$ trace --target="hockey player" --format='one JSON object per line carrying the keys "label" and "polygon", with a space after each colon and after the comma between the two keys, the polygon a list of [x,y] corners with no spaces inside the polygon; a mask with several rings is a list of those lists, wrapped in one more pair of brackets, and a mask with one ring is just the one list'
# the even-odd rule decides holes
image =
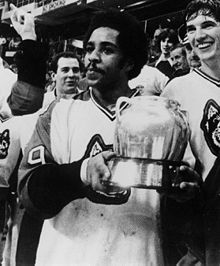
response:
{"label": "hockey player", "polygon": [[[195,214],[192,215],[192,223],[196,223],[190,237],[192,241],[193,235],[197,232],[197,240],[192,246],[188,243],[192,252],[191,256],[187,256],[181,261],[182,265],[193,265],[188,259],[194,255],[194,263],[199,260],[206,265],[219,265],[220,261],[220,236],[219,223],[220,219],[219,206],[219,157],[220,137],[219,133],[220,123],[220,47],[220,2],[217,0],[194,0],[187,5],[185,18],[188,38],[192,47],[201,60],[201,67],[195,69],[187,75],[173,80],[168,84],[162,95],[176,100],[181,104],[182,108],[188,112],[189,123],[191,131],[190,144],[192,151],[196,161],[196,170],[200,175],[204,181],[205,203],[201,212],[200,220],[195,221]],[[198,232],[198,228],[202,229]]]}
{"label": "hockey player", "polygon": [[[136,77],[147,60],[145,35],[134,18],[124,13],[112,11],[98,13],[93,19],[84,40],[86,76],[91,89],[79,95],[72,102],[63,100],[50,106],[47,112],[40,116],[31,139],[25,151],[19,173],[19,185],[18,189],[22,203],[31,216],[40,217],[44,219],[42,230],[38,228],[36,240],[36,261],[34,255],[34,264],[39,265],[154,265],[165,265],[162,249],[158,224],[159,197],[156,191],[132,189],[119,189],[111,193],[106,193],[102,178],[110,178],[110,171],[106,163],[115,155],[111,151],[113,143],[115,120],[115,103],[120,96],[135,97],[140,91],[129,89],[128,80]],[[192,199],[199,187],[198,182],[182,182],[179,187],[185,192],[182,196],[185,200]],[[16,256],[25,264],[25,238],[20,231],[20,240]],[[184,166],[180,171],[194,176],[194,170]],[[26,228],[26,234],[34,236],[32,228]],[[23,259],[19,252],[23,253]]]}
{"label": "hockey player", "polygon": [[[19,187],[20,198],[24,206],[32,216],[45,218],[42,230],[34,231],[39,233],[40,237],[38,244],[35,265],[129,265],[144,265],[148,264],[163,265],[163,257],[159,235],[157,215],[158,209],[158,196],[156,191],[120,189],[112,193],[105,193],[99,174],[89,175],[90,165],[95,170],[95,165],[88,159],[93,156],[101,163],[110,159],[114,155],[109,151],[113,144],[115,120],[115,102],[121,96],[134,97],[139,94],[138,90],[131,90],[128,85],[128,80],[138,75],[147,59],[145,34],[135,19],[129,15],[116,11],[107,11],[96,14],[84,39],[86,76],[91,90],[89,90],[75,97],[73,101],[62,100],[58,103],[51,105],[47,112],[40,116],[31,139],[25,151],[20,170]],[[16,258],[22,258],[18,251],[23,252],[23,264],[25,260],[24,254],[27,249],[22,248],[22,240],[25,245],[25,237],[20,230],[20,239]],[[32,234],[33,227],[26,227],[26,234]]]}

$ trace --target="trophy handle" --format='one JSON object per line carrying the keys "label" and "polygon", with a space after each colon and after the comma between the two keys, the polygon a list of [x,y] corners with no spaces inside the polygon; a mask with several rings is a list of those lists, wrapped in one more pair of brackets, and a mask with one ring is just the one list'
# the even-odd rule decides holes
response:
{"label": "trophy handle", "polygon": [[131,99],[127,97],[123,96],[119,98],[116,103],[116,116],[119,120],[119,118],[121,114],[121,110],[120,110],[122,103],[132,104],[131,103]]}

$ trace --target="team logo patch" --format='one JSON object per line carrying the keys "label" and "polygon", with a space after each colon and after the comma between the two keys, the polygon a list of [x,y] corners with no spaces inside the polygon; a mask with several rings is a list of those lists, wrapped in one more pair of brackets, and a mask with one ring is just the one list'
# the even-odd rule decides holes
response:
{"label": "team logo patch", "polygon": [[0,159],[3,159],[7,157],[8,153],[9,145],[10,145],[10,141],[9,130],[7,129],[5,130],[1,133],[0,134]]}
{"label": "team logo patch", "polygon": [[84,157],[86,158],[95,156],[96,155],[103,151],[110,150],[112,150],[113,146],[111,145],[106,145],[103,140],[101,136],[98,134],[97,134],[93,136],[88,145],[87,148],[86,152]]}
{"label": "team logo patch", "polygon": [[213,100],[209,100],[206,105],[204,111],[203,118],[201,122],[201,129],[202,129],[204,133],[205,139],[212,153],[217,156],[220,152],[220,106]]}

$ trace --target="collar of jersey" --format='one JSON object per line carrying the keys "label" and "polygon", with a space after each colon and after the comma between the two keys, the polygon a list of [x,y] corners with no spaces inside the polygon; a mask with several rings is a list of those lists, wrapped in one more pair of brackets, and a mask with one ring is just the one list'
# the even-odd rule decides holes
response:
{"label": "collar of jersey", "polygon": [[194,68],[196,69],[192,70],[207,80],[219,87],[220,87],[220,80],[215,79],[211,77],[199,69],[197,68],[198,69]]}
{"label": "collar of jersey", "polygon": [[[114,111],[112,111],[105,107],[104,105],[100,104],[94,96],[92,89],[93,88],[89,88],[90,92],[90,95],[91,99],[96,106],[106,115],[113,121],[116,117],[116,112]],[[130,94],[129,98],[132,98],[136,96],[140,96],[140,91],[137,89],[132,89],[131,92],[131,96]],[[125,109],[128,104],[126,103],[122,104],[122,105],[120,109],[121,110]]]}

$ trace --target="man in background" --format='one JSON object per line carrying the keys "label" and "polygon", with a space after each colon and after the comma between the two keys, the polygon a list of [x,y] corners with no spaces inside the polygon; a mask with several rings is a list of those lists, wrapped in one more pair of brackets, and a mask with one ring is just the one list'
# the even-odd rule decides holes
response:
{"label": "man in background", "polygon": [[191,71],[192,70],[195,68],[199,68],[201,65],[201,64],[200,60],[198,56],[195,52],[195,51],[192,47],[189,41],[186,31],[186,26],[184,23],[183,26],[182,24],[178,30],[178,34],[180,41],[180,43],[184,45],[186,53],[186,57]]}
{"label": "man in background", "polygon": [[185,75],[185,74],[189,73],[190,69],[189,64],[188,66],[187,56],[185,48],[186,47],[182,44],[178,44],[171,48],[170,53],[171,60],[173,64],[174,71],[173,76],[173,78],[179,76]]}
{"label": "man in background", "polygon": [[55,88],[50,92],[45,93],[44,98],[43,107],[48,106],[48,104],[52,102],[52,100],[57,99],[59,100],[60,98],[69,99],[73,98],[73,96],[81,92],[79,88],[79,83],[81,79],[84,70],[84,66],[80,59],[72,52],[62,52],[54,56],[52,60],[51,65],[52,74],[51,74],[53,82],[55,83]]}

